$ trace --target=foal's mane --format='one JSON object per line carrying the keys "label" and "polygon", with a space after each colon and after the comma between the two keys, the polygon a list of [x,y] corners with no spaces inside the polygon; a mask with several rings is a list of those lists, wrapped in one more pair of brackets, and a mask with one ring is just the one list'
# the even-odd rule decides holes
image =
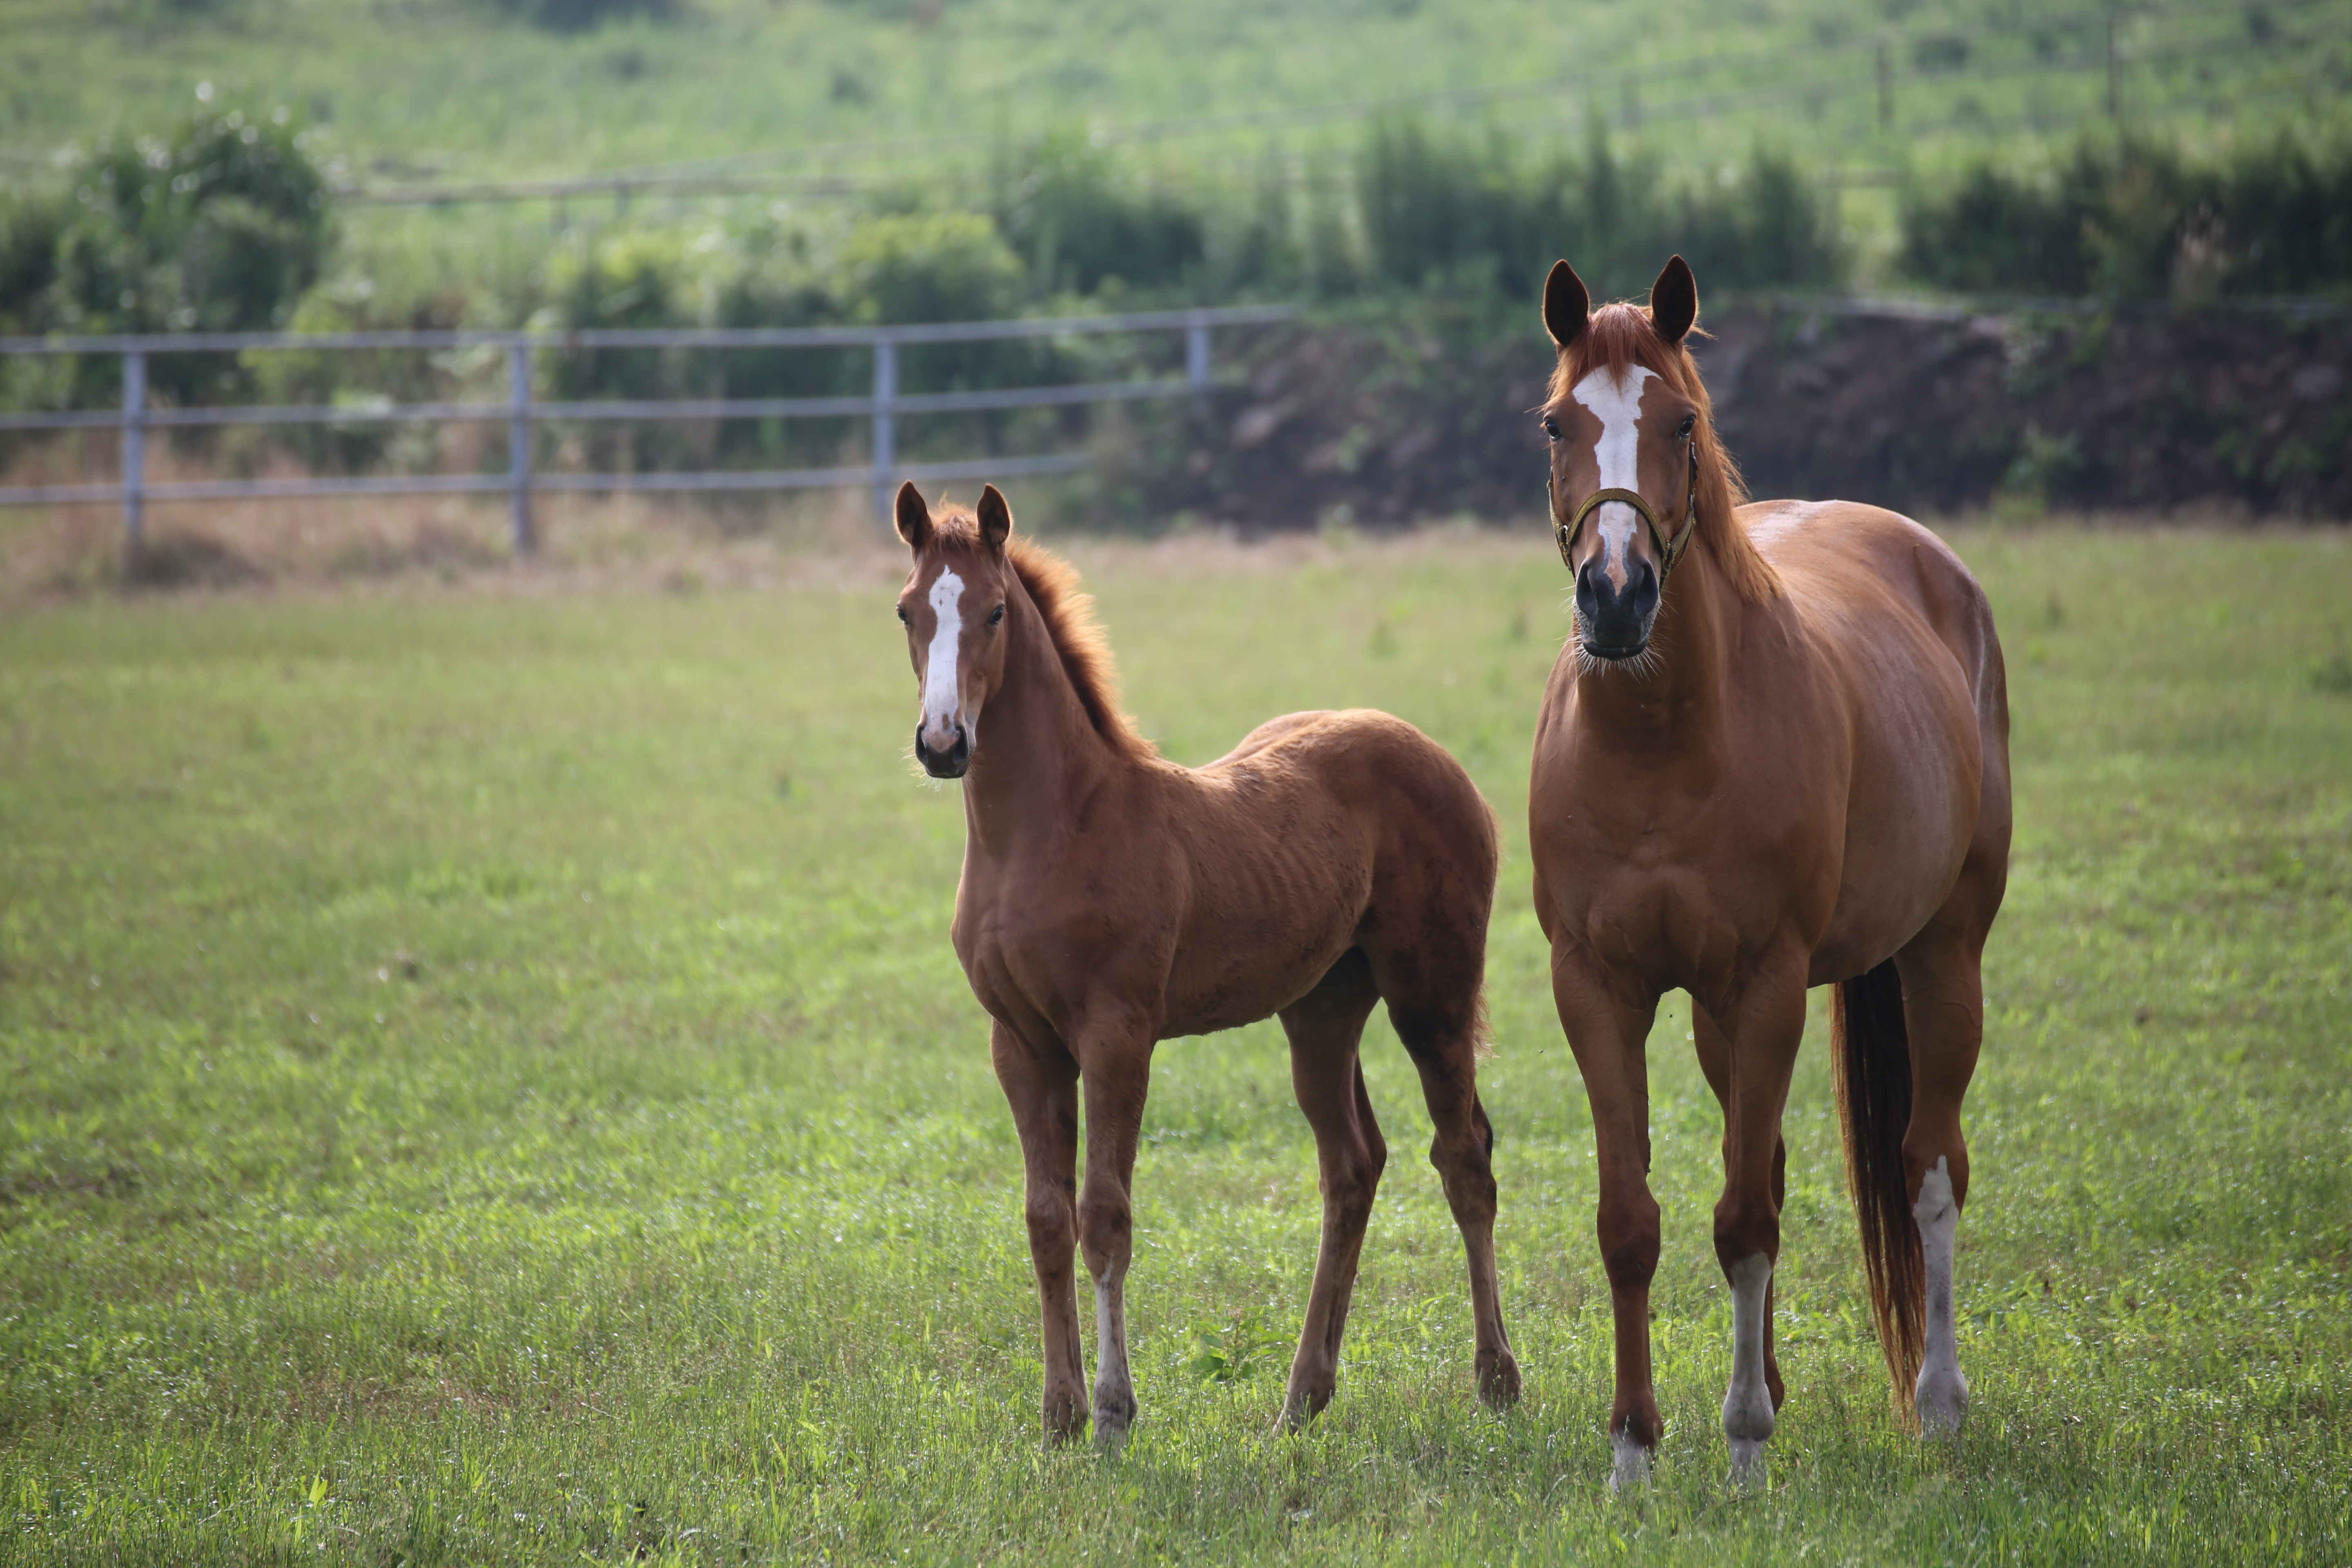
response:
{"label": "foal's mane", "polygon": [[1777,574],[1754,545],[1734,509],[1748,499],[1744,481],[1735,462],[1716,434],[1710,400],[1693,358],[1684,345],[1666,345],[1653,327],[1649,310],[1622,301],[1603,305],[1591,313],[1585,331],[1559,353],[1547,400],[1555,405],[1568,399],[1575,386],[1594,369],[1606,368],[1612,381],[1621,380],[1627,369],[1637,364],[1654,373],[1697,407],[1698,521],[1696,538],[1708,545],[1717,563],[1743,599],[1759,604],[1774,596],[1780,589]]}
{"label": "foal's mane", "polygon": [[[1104,630],[1095,619],[1093,597],[1085,592],[1076,568],[1022,534],[1008,539],[1004,557],[1043,620],[1061,666],[1094,730],[1119,753],[1138,760],[1158,756],[1155,745],[1137,731],[1130,718],[1121,710],[1115,662]],[[976,516],[960,506],[935,510],[931,525],[943,544],[986,553]]]}

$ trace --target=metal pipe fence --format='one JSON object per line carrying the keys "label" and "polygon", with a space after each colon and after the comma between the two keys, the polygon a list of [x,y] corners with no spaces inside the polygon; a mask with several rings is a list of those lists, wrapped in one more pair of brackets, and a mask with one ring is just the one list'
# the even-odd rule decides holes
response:
{"label": "metal pipe fence", "polygon": [[[146,502],[431,494],[508,494],[514,549],[527,554],[536,544],[530,500],[537,492],[711,492],[870,487],[877,511],[887,521],[899,481],[966,479],[1079,471],[1092,460],[1082,451],[908,464],[898,459],[900,416],[1087,405],[1206,394],[1213,384],[1212,332],[1216,328],[1270,324],[1290,318],[1294,309],[1280,305],[1131,312],[1118,315],[868,327],[683,330],[601,329],[565,332],[377,331],[303,334],[214,333],[0,338],[0,356],[120,355],[122,394],[119,410],[0,412],[0,431],[119,430],[121,434],[119,482],[0,487],[0,504],[119,503],[129,545],[142,542]],[[503,401],[362,405],[261,405],[162,408],[148,405],[149,358],[158,353],[394,350],[445,351],[471,348],[505,350],[509,396]],[[145,473],[148,431],[245,425],[352,425],[465,421],[508,423],[508,466],[503,473],[150,481]],[[585,473],[538,470],[533,464],[534,429],[541,422],[863,417],[872,422],[867,464],[824,468]],[[540,351],[866,348],[874,355],[872,390],[867,396],[565,401],[535,397],[534,358]],[[916,394],[899,390],[899,350],[907,345],[1163,331],[1185,334],[1183,377]]]}

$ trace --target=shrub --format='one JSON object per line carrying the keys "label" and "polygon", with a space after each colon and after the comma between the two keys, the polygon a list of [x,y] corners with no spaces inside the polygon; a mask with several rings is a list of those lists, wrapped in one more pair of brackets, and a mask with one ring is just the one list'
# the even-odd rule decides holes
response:
{"label": "shrub", "polygon": [[1947,190],[1907,193],[1902,211],[1904,270],[1918,281],[1965,290],[2193,300],[2214,293],[2321,290],[2352,287],[2352,147],[2320,154],[2288,135],[2242,149],[2225,162],[2194,162],[2169,144],[2129,135],[2111,140],[2087,135],[2046,176],[2016,174],[1988,162],[1970,166]]}
{"label": "shrub", "polygon": [[1153,289],[1182,282],[1197,275],[1205,256],[1207,226],[1202,211],[1178,193],[1145,180],[1114,153],[1075,132],[1060,132],[1031,143],[1016,159],[999,161],[992,210],[997,226],[1027,269],[1030,290],[1041,296],[1066,290],[1088,295],[1110,288]]}

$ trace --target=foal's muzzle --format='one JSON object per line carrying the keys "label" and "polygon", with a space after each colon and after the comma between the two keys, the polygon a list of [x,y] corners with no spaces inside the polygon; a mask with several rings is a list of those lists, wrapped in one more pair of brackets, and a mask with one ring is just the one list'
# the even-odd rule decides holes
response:
{"label": "foal's muzzle", "polygon": [[971,744],[968,731],[961,722],[955,728],[953,743],[943,750],[935,750],[925,742],[922,725],[919,725],[915,738],[915,750],[917,757],[928,774],[935,778],[952,779],[962,777],[969,769],[971,755]]}
{"label": "foal's muzzle", "polygon": [[1611,584],[1606,573],[1598,569],[1598,556],[1580,569],[1575,584],[1580,640],[1585,653],[1612,661],[1637,658],[1646,647],[1660,600],[1660,583],[1655,570],[1647,561],[1633,560],[1626,563],[1625,583],[1622,590]]}

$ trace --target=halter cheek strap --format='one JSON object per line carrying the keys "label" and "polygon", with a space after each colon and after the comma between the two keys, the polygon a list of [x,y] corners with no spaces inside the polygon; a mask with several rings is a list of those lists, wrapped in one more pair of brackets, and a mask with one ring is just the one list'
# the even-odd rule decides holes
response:
{"label": "halter cheek strap", "polygon": [[1616,488],[1602,489],[1589,496],[1570,519],[1561,517],[1556,490],[1546,482],[1561,560],[1573,573],[1572,549],[1588,517],[1602,504],[1620,501],[1632,507],[1643,520],[1660,560],[1659,581],[1661,591],[1674,566],[1687,547],[1696,529],[1697,467],[1695,440],[1690,445],[1685,517],[1681,529],[1669,542],[1651,504],[1634,490]]}

